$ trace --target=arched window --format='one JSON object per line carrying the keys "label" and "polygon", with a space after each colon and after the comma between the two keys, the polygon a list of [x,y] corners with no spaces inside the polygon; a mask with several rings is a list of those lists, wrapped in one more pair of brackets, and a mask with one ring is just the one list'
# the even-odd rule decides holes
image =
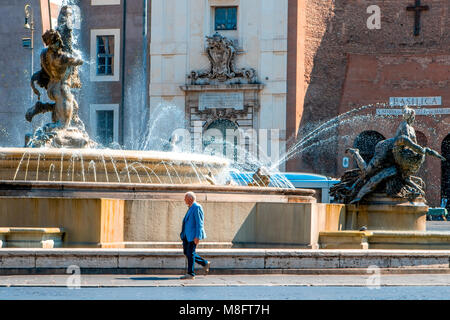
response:
{"label": "arched window", "polygon": [[381,141],[386,139],[383,135],[376,131],[362,131],[356,138],[354,142],[354,148],[359,149],[360,154],[363,159],[368,163],[372,158],[374,154],[376,144]]}
{"label": "arched window", "polygon": [[446,158],[446,161],[441,161],[442,170],[441,189],[441,193],[442,199],[447,199],[447,203],[446,205],[447,209],[450,209],[450,134],[444,138],[444,139],[442,143],[441,152],[442,156]]}

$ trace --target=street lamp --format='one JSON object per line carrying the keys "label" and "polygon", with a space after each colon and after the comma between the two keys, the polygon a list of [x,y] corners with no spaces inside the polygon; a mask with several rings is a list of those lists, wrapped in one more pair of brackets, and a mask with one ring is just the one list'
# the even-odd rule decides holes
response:
{"label": "street lamp", "polygon": [[[30,48],[31,50],[31,76],[33,75],[34,55],[34,20],[33,9],[31,5],[30,4],[26,4],[24,8],[25,15],[25,19],[24,28],[30,30],[31,32],[31,38],[22,38],[22,43],[24,48]],[[33,101],[33,91],[31,91],[31,98]]]}

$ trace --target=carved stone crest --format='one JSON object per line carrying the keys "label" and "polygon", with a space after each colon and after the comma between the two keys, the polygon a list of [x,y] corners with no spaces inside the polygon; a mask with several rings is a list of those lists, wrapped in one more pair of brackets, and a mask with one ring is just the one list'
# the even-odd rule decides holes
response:
{"label": "carved stone crest", "polygon": [[192,71],[188,77],[192,84],[210,84],[215,81],[219,82],[236,83],[257,83],[256,72],[253,68],[247,69],[236,69],[234,64],[237,51],[232,41],[216,32],[213,36],[209,37],[209,36],[206,37],[207,43],[207,47],[206,51],[211,65],[209,71]]}

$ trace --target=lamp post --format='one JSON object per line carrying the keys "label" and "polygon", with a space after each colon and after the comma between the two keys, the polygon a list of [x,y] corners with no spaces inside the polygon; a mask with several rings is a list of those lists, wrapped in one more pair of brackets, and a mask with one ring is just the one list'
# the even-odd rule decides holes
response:
{"label": "lamp post", "polygon": [[[29,3],[25,5],[24,9],[25,15],[25,19],[24,28],[30,30],[31,32],[31,39],[29,38],[23,38],[23,46],[31,49],[31,76],[33,75],[34,71],[33,72],[34,60],[34,29],[35,31],[34,24],[34,20],[33,9],[32,7]],[[33,100],[33,92],[31,89],[31,100]]]}

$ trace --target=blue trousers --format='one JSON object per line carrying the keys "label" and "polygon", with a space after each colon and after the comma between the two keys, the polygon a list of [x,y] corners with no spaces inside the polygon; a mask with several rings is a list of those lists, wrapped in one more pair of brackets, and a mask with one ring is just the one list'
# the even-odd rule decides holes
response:
{"label": "blue trousers", "polygon": [[196,248],[196,244],[192,241],[192,242],[187,241],[187,239],[183,237],[183,250],[184,254],[187,258],[188,262],[188,269],[187,273],[192,275],[195,276],[194,267],[195,263],[197,263],[203,266],[205,266],[208,262],[208,261],[204,259],[195,252]]}

